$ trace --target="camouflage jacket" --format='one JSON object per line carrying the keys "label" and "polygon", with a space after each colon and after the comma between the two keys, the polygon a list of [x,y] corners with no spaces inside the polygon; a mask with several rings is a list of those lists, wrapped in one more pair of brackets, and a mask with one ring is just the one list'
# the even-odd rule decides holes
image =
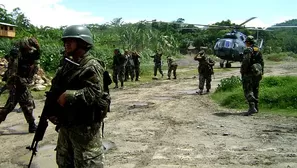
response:
{"label": "camouflage jacket", "polygon": [[125,56],[121,54],[117,54],[119,55],[114,55],[113,58],[113,65],[112,63],[113,67],[113,68],[120,67],[124,67],[126,63],[127,60]]}
{"label": "camouflage jacket", "polygon": [[175,66],[177,66],[177,64],[175,60],[174,61],[173,57],[169,56],[168,58],[167,56],[167,61],[168,67]]}
{"label": "camouflage jacket", "polygon": [[140,64],[140,56],[137,54],[133,53],[132,55],[132,59],[134,63],[134,66],[139,66]]}
{"label": "camouflage jacket", "polygon": [[[252,75],[254,74],[254,70],[253,66],[254,67],[258,68],[255,70],[261,71],[261,74],[263,74],[264,70],[264,63],[263,59],[262,54],[257,46],[253,45],[254,46],[248,47],[244,50],[244,54],[242,63],[240,71],[242,75]],[[261,66],[255,66],[253,65],[257,65],[256,64]]]}
{"label": "camouflage jacket", "polygon": [[213,67],[215,63],[211,58],[205,57],[197,57],[197,56],[193,59],[199,62],[198,69],[199,74],[206,75],[211,75],[215,72],[213,72]]}
{"label": "camouflage jacket", "polygon": [[162,54],[155,54],[155,55],[150,57],[154,58],[154,60],[153,60],[155,64],[162,64]]}
{"label": "camouflage jacket", "polygon": [[7,76],[7,84],[9,85],[18,83],[24,86],[32,82],[33,78],[33,76],[37,73],[38,69],[39,61],[39,53],[25,54],[21,52],[18,48],[14,47],[13,50],[12,48],[8,57],[8,64],[6,78]]}
{"label": "camouflage jacket", "polygon": [[66,101],[65,105],[62,109],[62,120],[64,124],[75,124],[73,125],[92,123],[101,121],[105,117],[108,104],[106,97],[109,96],[104,92],[103,85],[103,77],[104,69],[98,60],[87,54],[77,63],[80,65],[76,65],[69,62],[65,62],[57,71],[55,76],[52,81],[52,86],[50,91],[54,92],[57,90],[64,90],[66,94]]}

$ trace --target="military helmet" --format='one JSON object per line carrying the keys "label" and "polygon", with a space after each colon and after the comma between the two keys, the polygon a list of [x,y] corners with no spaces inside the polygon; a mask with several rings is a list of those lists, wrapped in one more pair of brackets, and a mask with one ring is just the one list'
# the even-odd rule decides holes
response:
{"label": "military helmet", "polygon": [[83,40],[83,41],[92,46],[93,46],[93,36],[91,32],[87,27],[80,25],[72,25],[67,27],[66,27],[63,33],[62,40],[63,40],[67,38],[74,38]]}
{"label": "military helmet", "polygon": [[249,35],[249,37],[248,35],[246,39],[245,42],[255,43],[255,40],[253,36]]}
{"label": "military helmet", "polygon": [[200,50],[198,54],[200,55],[204,55],[205,53],[204,49],[203,51],[202,49],[201,52]]}

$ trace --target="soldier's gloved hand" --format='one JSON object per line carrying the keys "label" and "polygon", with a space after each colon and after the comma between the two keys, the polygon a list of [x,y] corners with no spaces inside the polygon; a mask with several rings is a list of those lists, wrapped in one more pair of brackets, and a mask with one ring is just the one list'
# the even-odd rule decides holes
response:
{"label": "soldier's gloved hand", "polygon": [[64,107],[66,102],[66,93],[64,93],[66,92],[62,93],[59,97],[57,101],[58,102],[60,106]]}

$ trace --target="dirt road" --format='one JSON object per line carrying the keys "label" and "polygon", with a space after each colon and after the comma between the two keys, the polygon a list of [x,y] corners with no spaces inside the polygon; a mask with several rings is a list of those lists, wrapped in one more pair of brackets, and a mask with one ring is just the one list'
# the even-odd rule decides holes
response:
{"label": "dirt road", "polygon": [[[158,80],[135,87],[115,90],[111,90],[112,100],[111,111],[105,121],[105,135],[104,142],[106,147],[113,147],[106,152],[106,167],[111,168],[190,168],[194,167],[205,168],[248,168],[252,167],[267,168],[289,168],[297,167],[297,118],[271,115],[260,113],[254,116],[246,117],[240,112],[220,107],[211,100],[208,95],[196,95],[197,79],[188,74],[187,76],[181,76],[176,80]],[[16,113],[11,113],[5,122],[0,125],[1,134],[0,139],[1,145],[0,168],[16,168],[25,167],[29,160],[30,154],[25,147],[30,145],[34,134],[27,134],[27,125],[22,114]],[[54,127],[51,123],[41,144],[38,154],[34,159],[32,167],[55,168],[55,154],[54,150],[58,133],[54,132]],[[267,64],[266,75],[276,75],[281,74],[296,75],[297,64],[292,62],[283,64]],[[236,67],[230,70],[216,73],[212,86],[216,87],[220,79],[234,75],[239,75],[239,71]],[[37,101],[35,116],[40,115],[43,101]],[[195,65],[189,64],[190,69]]]}

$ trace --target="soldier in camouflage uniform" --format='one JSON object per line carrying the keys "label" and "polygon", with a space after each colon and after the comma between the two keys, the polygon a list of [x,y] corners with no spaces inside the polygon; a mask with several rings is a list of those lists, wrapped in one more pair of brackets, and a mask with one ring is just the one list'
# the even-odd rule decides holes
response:
{"label": "soldier in camouflage uniform", "polygon": [[53,92],[59,88],[64,92],[59,97],[57,101],[61,108],[58,112],[57,116],[50,117],[51,122],[59,126],[59,132],[56,150],[56,161],[59,167],[60,168],[103,168],[103,158],[104,160],[102,141],[102,137],[100,129],[103,118],[106,116],[107,106],[107,96],[104,91],[103,78],[104,69],[99,60],[89,54],[89,51],[93,45],[92,35],[89,29],[83,26],[77,25],[68,26],[64,31],[62,39],[64,43],[66,57],[71,56],[73,62],[67,61],[59,67],[55,76],[52,81],[52,86],[49,92]]}
{"label": "soldier in camouflage uniform", "polygon": [[168,68],[168,72],[167,76],[168,74],[168,79],[171,79],[171,72],[173,72],[173,74],[174,78],[172,79],[176,79],[176,72],[178,65],[174,59],[170,56],[167,57]]}
{"label": "soldier in camouflage uniform", "polygon": [[115,84],[115,87],[113,88],[118,88],[118,81],[122,82],[121,83],[121,88],[125,87],[124,86],[124,80],[125,68],[126,60],[125,56],[121,54],[119,49],[115,49],[114,51],[113,62],[112,69],[113,67],[113,80]]}
{"label": "soldier in camouflage uniform", "polygon": [[204,85],[206,85],[206,89],[207,94],[210,90],[211,88],[211,76],[213,73],[213,67],[215,64],[215,63],[211,58],[207,57],[206,58],[205,52],[206,51],[202,50],[194,57],[194,60],[199,61],[198,71],[199,75],[199,91],[197,91],[198,94],[202,94],[203,93]]}
{"label": "soldier in camouflage uniform", "polygon": [[125,80],[126,82],[129,78],[129,76],[131,77],[131,81],[135,80],[134,79],[134,63],[132,59],[132,55],[130,55],[128,49],[127,51],[126,49],[124,54],[126,58],[125,73]]}
{"label": "soldier in camouflage uniform", "polygon": [[247,47],[244,51],[244,54],[242,63],[240,71],[241,72],[243,88],[245,97],[248,102],[249,106],[247,113],[245,113],[246,116],[251,115],[258,112],[259,111],[258,107],[259,85],[260,82],[262,78],[262,76],[264,72],[264,63],[262,55],[259,48],[255,45],[254,37],[252,36],[248,36],[245,42]]}
{"label": "soldier in camouflage uniform", "polygon": [[157,71],[158,69],[159,71],[159,72],[162,76],[163,78],[162,63],[162,52],[158,51],[160,52],[157,51],[154,56],[150,56],[153,58],[154,58],[154,76],[156,79]]}
{"label": "soldier in camouflage uniform", "polygon": [[135,81],[138,81],[139,80],[140,70],[140,55],[135,51],[133,52],[132,53],[132,58],[134,66],[133,70],[135,71]]}
{"label": "soldier in camouflage uniform", "polygon": [[7,78],[6,85],[9,91],[9,97],[4,107],[0,111],[0,122],[5,121],[6,117],[15,107],[18,102],[23,112],[27,122],[29,125],[29,132],[33,134],[36,130],[35,120],[33,116],[33,110],[35,107],[34,101],[30,91],[28,88],[28,84],[32,83],[33,77],[37,72],[39,63],[40,55],[40,48],[38,42],[35,38],[24,38],[16,43],[10,52],[9,56],[9,60],[7,72],[6,76]]}

